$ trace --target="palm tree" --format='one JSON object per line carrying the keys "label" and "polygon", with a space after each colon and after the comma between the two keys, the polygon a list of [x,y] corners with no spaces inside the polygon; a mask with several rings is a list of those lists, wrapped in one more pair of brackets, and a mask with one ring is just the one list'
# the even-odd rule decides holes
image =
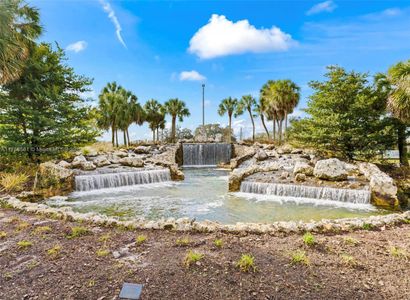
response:
{"label": "palm tree", "polygon": [[255,126],[254,119],[253,110],[256,105],[256,101],[255,98],[250,95],[244,95],[246,96],[242,96],[238,103],[238,105],[236,115],[242,115],[245,110],[248,111],[252,124],[253,130],[252,135],[252,139],[254,143],[255,141]]}
{"label": "palm tree", "polygon": [[398,138],[398,147],[400,160],[400,164],[407,167],[409,164],[407,156],[406,137],[406,129],[410,122],[410,60],[400,62],[393,66],[388,70],[387,75],[381,74],[376,75],[376,83],[386,91],[387,95],[387,107],[395,118]]}
{"label": "palm tree", "polygon": [[268,140],[270,137],[269,132],[266,126],[265,121],[265,106],[262,100],[260,99],[259,98],[259,103],[256,104],[254,110],[260,118],[263,126],[264,127]]}
{"label": "palm tree", "polygon": [[137,103],[138,99],[133,93],[122,88],[120,88],[118,92],[118,111],[117,118],[118,128],[123,131],[124,145],[127,146],[130,144],[129,131],[129,126],[134,122],[141,126],[143,122],[143,111],[139,103]]}
{"label": "palm tree", "polygon": [[42,28],[39,23],[39,13],[37,9],[24,4],[24,2],[20,0],[2,0],[0,3],[0,85],[4,85],[17,79],[20,75],[25,62],[29,55],[30,49],[34,44],[34,40],[39,37],[42,31]]}
{"label": "palm tree", "polygon": [[229,122],[229,143],[231,142],[232,138],[232,117],[233,113],[237,110],[238,102],[239,101],[235,98],[228,97],[228,98],[223,99],[219,105],[218,112],[219,115],[222,116],[226,114],[228,114]]}
{"label": "palm tree", "polygon": [[190,113],[185,103],[177,98],[174,98],[169,100],[164,104],[164,111],[165,113],[170,115],[171,117],[172,123],[172,127],[171,132],[172,142],[176,142],[176,120],[178,116],[179,121],[181,122],[183,121],[183,117],[189,117]]}
{"label": "palm tree", "polygon": [[[144,107],[145,113],[145,117],[149,124],[149,128],[152,130],[153,136],[153,142],[157,141],[156,140],[156,136],[155,134],[162,120],[164,120],[163,107],[158,101],[154,99],[150,99],[145,103]],[[158,135],[157,138],[158,140]]]}

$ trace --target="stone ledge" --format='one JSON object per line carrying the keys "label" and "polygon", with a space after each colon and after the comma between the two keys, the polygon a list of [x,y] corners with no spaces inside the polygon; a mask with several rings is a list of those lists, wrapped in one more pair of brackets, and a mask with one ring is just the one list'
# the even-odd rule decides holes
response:
{"label": "stone ledge", "polygon": [[69,207],[54,208],[44,204],[24,202],[14,197],[9,196],[0,198],[0,202],[3,206],[29,213],[44,215],[49,217],[72,221],[86,222],[100,226],[112,227],[115,226],[133,229],[171,230],[183,232],[189,231],[198,232],[217,232],[267,234],[279,236],[294,234],[302,234],[306,232],[335,234],[368,228],[375,229],[382,229],[387,227],[410,222],[410,211],[379,216],[372,216],[364,218],[348,218],[332,220],[325,219],[318,221],[313,221],[307,222],[297,221],[275,222],[270,224],[258,223],[239,223],[226,225],[211,221],[198,221],[188,218],[182,218],[176,219],[172,218],[155,221],[142,218],[124,221],[117,218],[94,213],[79,213],[75,212]]}

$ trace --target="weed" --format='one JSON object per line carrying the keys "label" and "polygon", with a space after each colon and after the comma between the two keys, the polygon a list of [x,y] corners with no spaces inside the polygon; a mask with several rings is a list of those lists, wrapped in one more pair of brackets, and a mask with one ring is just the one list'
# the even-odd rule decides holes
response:
{"label": "weed", "polygon": [[243,272],[248,272],[252,270],[254,273],[256,270],[256,265],[255,267],[254,257],[250,254],[242,254],[240,259],[236,264],[237,267]]}
{"label": "weed", "polygon": [[106,249],[99,249],[96,251],[96,255],[99,257],[104,257],[110,254],[110,251]]}
{"label": "weed", "polygon": [[294,264],[300,264],[309,265],[309,263],[310,263],[308,258],[306,255],[305,251],[299,250],[297,250],[291,253],[291,263]]}
{"label": "weed", "polygon": [[369,223],[365,223],[362,225],[362,229],[367,230],[372,230],[373,229],[373,225]]}
{"label": "weed", "polygon": [[7,232],[3,231],[0,231],[0,239],[3,239],[7,237]]}
{"label": "weed", "polygon": [[203,259],[204,255],[199,253],[193,252],[191,249],[186,255],[184,261],[184,265],[187,267],[189,267],[193,264]]}
{"label": "weed", "polygon": [[87,228],[79,226],[76,226],[71,228],[71,233],[66,237],[69,239],[75,238],[83,236],[90,234],[90,232]]}
{"label": "weed", "polygon": [[222,248],[223,247],[223,243],[222,239],[215,239],[214,242],[214,246],[218,248]]}
{"label": "weed", "polygon": [[20,222],[17,224],[16,229],[17,231],[21,231],[26,229],[31,226],[30,223],[22,221],[23,222]]}
{"label": "weed", "polygon": [[147,237],[144,235],[138,235],[136,238],[136,243],[137,245],[141,245],[147,241]]}
{"label": "weed", "polygon": [[11,224],[15,224],[21,222],[21,219],[19,217],[15,216],[14,216],[10,218],[7,222]]}
{"label": "weed", "polygon": [[395,257],[397,258],[406,259],[406,261],[409,257],[409,254],[403,249],[399,247],[393,246],[392,245],[389,249],[390,254]]}
{"label": "weed", "polygon": [[95,284],[95,280],[90,280],[88,283],[88,287],[92,287],[95,286],[96,282]]}
{"label": "weed", "polygon": [[353,256],[346,254],[341,254],[341,257],[340,255],[343,264],[346,266],[348,266],[353,267],[357,265],[357,261],[356,260]]}
{"label": "weed", "polygon": [[34,260],[32,260],[27,266],[28,269],[33,269],[40,264],[38,261]]}
{"label": "weed", "polygon": [[192,242],[188,239],[190,238],[180,238],[182,239],[177,239],[176,241],[176,245],[179,246],[187,246]]}
{"label": "weed", "polygon": [[19,241],[17,244],[19,248],[19,249],[23,250],[28,248],[32,246],[33,244],[32,242],[25,240],[21,240],[23,241]]}
{"label": "weed", "polygon": [[356,246],[360,243],[359,242],[358,240],[351,237],[346,237],[343,239],[345,244]]}
{"label": "weed", "polygon": [[99,237],[98,241],[101,242],[105,243],[111,239],[111,235],[109,233],[104,235],[103,235]]}
{"label": "weed", "polygon": [[53,229],[49,226],[38,226],[40,227],[36,227],[33,231],[33,234],[40,235],[51,232],[52,230]]}
{"label": "weed", "polygon": [[6,272],[3,276],[3,277],[5,280],[9,280],[13,278],[13,274],[10,272]]}
{"label": "weed", "polygon": [[0,177],[0,185],[4,191],[9,192],[14,192],[21,191],[23,188],[24,184],[28,181],[29,177],[25,174],[3,173]]}
{"label": "weed", "polygon": [[315,238],[313,234],[309,232],[308,232],[304,234],[302,238],[303,239],[303,243],[308,246],[312,246],[317,243],[316,242]]}

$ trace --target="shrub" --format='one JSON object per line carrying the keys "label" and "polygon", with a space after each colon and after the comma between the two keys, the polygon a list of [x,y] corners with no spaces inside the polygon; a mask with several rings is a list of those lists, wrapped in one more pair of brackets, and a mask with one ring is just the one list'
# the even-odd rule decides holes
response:
{"label": "shrub", "polygon": [[240,259],[239,260],[236,264],[237,267],[243,272],[248,272],[252,270],[254,273],[256,270],[256,265],[255,267],[254,257],[250,254],[242,254]]}
{"label": "shrub", "polygon": [[190,267],[193,264],[203,259],[204,255],[199,253],[194,252],[190,250],[186,255],[184,261],[184,263],[186,267]]}
{"label": "shrub", "polygon": [[53,229],[49,226],[38,226],[40,227],[36,227],[33,231],[33,234],[39,235],[51,232],[52,230]]}
{"label": "shrub", "polygon": [[51,248],[47,250],[47,254],[52,257],[54,258],[58,256],[60,253],[62,247],[60,245],[56,245]]}
{"label": "shrub", "polygon": [[359,244],[359,241],[358,240],[351,237],[345,237],[344,240],[345,244],[347,244],[355,246]]}
{"label": "shrub", "polygon": [[100,242],[106,243],[106,242],[110,240],[111,236],[109,233],[104,235],[103,235],[97,240]]}
{"label": "shrub", "polygon": [[362,226],[363,229],[366,230],[372,230],[373,229],[373,225],[368,223],[364,223]]}
{"label": "shrub", "polygon": [[356,260],[353,256],[346,254],[341,254],[342,263],[347,266],[352,266],[352,267],[357,265],[357,261]]}
{"label": "shrub", "polygon": [[70,239],[79,237],[84,236],[89,234],[90,232],[87,228],[78,226],[71,228],[71,233],[66,237]]}
{"label": "shrub", "polygon": [[96,255],[99,257],[104,257],[110,254],[110,251],[106,249],[99,249],[96,251]]}
{"label": "shrub", "polygon": [[136,238],[136,243],[137,245],[141,245],[146,242],[147,238],[146,236],[142,235],[138,235]]}
{"label": "shrub", "polygon": [[409,257],[409,254],[403,249],[399,247],[393,246],[392,245],[389,249],[390,254],[395,257],[397,258],[406,259],[406,261]]}
{"label": "shrub", "polygon": [[27,229],[29,226],[30,228],[30,223],[29,223],[22,221],[23,222],[19,222],[16,227],[17,232],[18,231],[21,231]]}
{"label": "shrub", "polygon": [[292,264],[302,264],[307,265],[310,263],[308,258],[306,255],[305,251],[299,250],[298,250],[291,253],[291,260]]}
{"label": "shrub", "polygon": [[4,231],[0,231],[0,239],[3,239],[7,237],[7,233]]}
{"label": "shrub", "polygon": [[220,248],[224,247],[223,246],[223,242],[222,239],[215,239],[214,242],[215,247]]}
{"label": "shrub", "polygon": [[21,240],[23,241],[19,241],[17,244],[20,250],[21,249],[23,250],[28,248],[32,246],[33,244],[32,242],[25,240]]}
{"label": "shrub", "polygon": [[25,174],[3,173],[0,177],[0,185],[4,191],[9,192],[14,192],[21,191],[23,188],[24,184],[28,181],[29,177]]}
{"label": "shrub", "polygon": [[304,234],[302,240],[303,238],[303,243],[308,246],[313,246],[316,242],[315,237],[309,232],[308,232]]}

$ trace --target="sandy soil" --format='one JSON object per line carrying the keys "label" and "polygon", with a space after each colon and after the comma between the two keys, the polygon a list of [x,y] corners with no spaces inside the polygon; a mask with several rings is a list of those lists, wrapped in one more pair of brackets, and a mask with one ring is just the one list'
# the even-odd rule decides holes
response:
{"label": "sandy soil", "polygon": [[[123,282],[144,283],[142,299],[410,299],[410,225],[377,231],[361,231],[349,234],[328,236],[315,235],[316,243],[312,246],[304,245],[301,236],[276,237],[261,235],[245,235],[192,233],[187,234],[164,231],[131,231],[94,227],[82,224],[53,220],[31,215],[21,214],[13,210],[0,209],[0,299],[117,299]],[[254,256],[256,271],[242,272],[235,264],[244,252]],[[185,266],[183,260],[189,250],[203,254],[204,258],[189,267]],[[292,263],[291,256],[295,250],[304,250],[309,263]],[[71,228],[76,226],[86,227],[89,231],[85,236],[69,238]],[[145,235],[147,240],[139,245],[135,244],[137,235]],[[177,239],[189,239],[188,245],[177,245]],[[224,245],[218,249],[214,244],[214,239],[221,239]],[[29,241],[33,245],[25,247],[17,244],[22,241]],[[47,253],[53,246],[59,246],[60,250]]]}

